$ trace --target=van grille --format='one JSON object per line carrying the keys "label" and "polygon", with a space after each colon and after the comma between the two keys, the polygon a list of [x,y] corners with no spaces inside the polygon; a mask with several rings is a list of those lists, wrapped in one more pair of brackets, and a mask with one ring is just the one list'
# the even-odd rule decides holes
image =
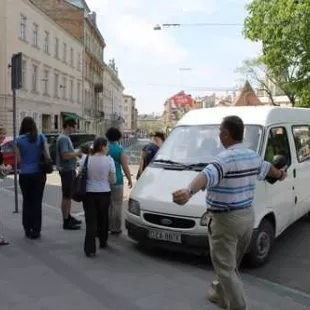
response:
{"label": "van grille", "polygon": [[154,224],[166,227],[176,228],[187,229],[191,228],[195,226],[195,221],[189,219],[179,218],[168,216],[159,215],[157,214],[145,213],[144,215],[144,219],[148,222]]}

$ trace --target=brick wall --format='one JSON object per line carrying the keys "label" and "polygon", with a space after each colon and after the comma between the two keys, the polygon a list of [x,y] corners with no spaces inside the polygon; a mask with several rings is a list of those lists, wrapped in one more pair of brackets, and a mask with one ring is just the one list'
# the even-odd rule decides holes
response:
{"label": "brick wall", "polygon": [[31,0],[31,2],[39,8],[49,16],[67,31],[74,37],[80,41],[83,41],[84,23],[84,11],[70,4],[63,0]]}

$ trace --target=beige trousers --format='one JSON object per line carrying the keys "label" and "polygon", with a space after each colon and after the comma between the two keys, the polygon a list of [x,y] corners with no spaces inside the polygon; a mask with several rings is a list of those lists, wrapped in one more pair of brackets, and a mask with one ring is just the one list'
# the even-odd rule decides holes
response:
{"label": "beige trousers", "polygon": [[238,271],[238,267],[249,245],[253,231],[254,225],[254,212],[253,208],[249,208],[225,213],[211,213],[208,226],[209,232],[209,238],[211,258],[215,272],[219,282],[216,288],[216,290],[220,297],[227,302],[229,310],[246,310],[247,308],[245,296],[241,279]]}
{"label": "beige trousers", "polygon": [[109,211],[109,230],[116,233],[120,232],[122,228],[122,214],[123,194],[123,186],[116,186],[111,188],[111,203]]}

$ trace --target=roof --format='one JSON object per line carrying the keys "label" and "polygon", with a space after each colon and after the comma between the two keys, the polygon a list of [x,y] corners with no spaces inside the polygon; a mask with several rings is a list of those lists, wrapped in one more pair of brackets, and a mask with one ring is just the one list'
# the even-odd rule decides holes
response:
{"label": "roof", "polygon": [[262,103],[257,96],[254,91],[252,87],[248,81],[246,81],[245,84],[240,93],[235,99],[232,103],[232,106],[251,106],[262,105]]}
{"label": "roof", "polygon": [[64,0],[67,2],[81,9],[85,9],[87,12],[91,12],[90,9],[85,0]]}
{"label": "roof", "polygon": [[304,108],[279,107],[271,106],[246,106],[244,107],[218,107],[193,110],[184,115],[184,116],[177,124],[177,126],[184,125],[190,125],[219,124],[221,123],[224,117],[231,115],[239,116],[245,124],[268,126],[268,125],[282,123],[310,123],[310,109]]}

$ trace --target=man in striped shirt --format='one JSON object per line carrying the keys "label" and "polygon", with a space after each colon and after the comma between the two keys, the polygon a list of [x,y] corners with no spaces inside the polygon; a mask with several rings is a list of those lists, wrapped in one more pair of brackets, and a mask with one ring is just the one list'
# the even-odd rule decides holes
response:
{"label": "man in striped shirt", "polygon": [[254,226],[254,212],[253,207],[254,193],[257,179],[264,180],[268,175],[282,181],[286,176],[286,169],[278,169],[261,158],[257,153],[245,147],[242,143],[244,132],[244,126],[242,120],[236,116],[227,116],[223,121],[220,127],[219,137],[225,149],[216,157],[215,161],[207,166],[193,181],[187,189],[182,189],[173,193],[173,201],[180,205],[186,204],[192,196],[200,190],[207,188],[206,204],[210,215],[208,227],[209,233],[210,252],[213,265],[218,281],[213,282],[213,292],[208,299],[217,304],[222,308],[232,310],[247,310],[242,284],[237,269],[245,253],[250,242]]}

